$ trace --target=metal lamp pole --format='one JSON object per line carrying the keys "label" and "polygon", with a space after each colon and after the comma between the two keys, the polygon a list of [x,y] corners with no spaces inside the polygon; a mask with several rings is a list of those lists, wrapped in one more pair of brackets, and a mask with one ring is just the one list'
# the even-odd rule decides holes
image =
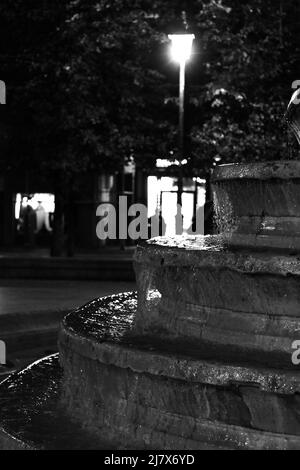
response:
{"label": "metal lamp pole", "polygon": [[178,183],[177,204],[182,205],[183,179],[182,164],[185,155],[184,148],[184,116],[185,94],[185,67],[186,63],[185,60],[180,60],[180,68],[179,75],[180,73],[179,82],[179,145],[180,159],[179,176]]}
{"label": "metal lamp pole", "polygon": [[179,150],[180,160],[178,184],[177,202],[181,207],[182,203],[183,181],[182,162],[185,157],[184,140],[184,117],[185,95],[185,73],[186,61],[191,57],[192,44],[195,37],[194,34],[174,34],[169,36],[169,38],[172,42],[172,55],[175,61],[179,63],[180,68],[179,73]]}

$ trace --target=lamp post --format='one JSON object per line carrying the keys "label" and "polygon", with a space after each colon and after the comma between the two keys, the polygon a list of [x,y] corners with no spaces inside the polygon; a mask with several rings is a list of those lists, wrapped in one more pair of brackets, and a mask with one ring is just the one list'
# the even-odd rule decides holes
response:
{"label": "lamp post", "polygon": [[[192,46],[194,38],[195,38],[194,34],[172,34],[168,36],[171,41],[172,46],[171,51],[172,58],[180,65],[179,78],[179,145],[180,159],[181,163],[185,157],[184,142],[184,112],[185,90],[185,69],[187,60],[190,58],[192,50]],[[178,194],[177,203],[182,206],[182,195],[183,185],[182,168],[180,163],[180,172],[178,184]]]}

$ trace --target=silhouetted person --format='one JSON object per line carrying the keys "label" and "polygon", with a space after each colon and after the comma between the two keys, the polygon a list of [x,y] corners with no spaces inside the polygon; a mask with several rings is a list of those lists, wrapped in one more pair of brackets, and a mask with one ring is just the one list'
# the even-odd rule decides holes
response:
{"label": "silhouetted person", "polygon": [[36,216],[36,233],[40,232],[43,228],[48,231],[51,231],[51,229],[49,221],[49,215],[44,208],[41,201],[38,201],[38,206],[35,210]]}
{"label": "silhouetted person", "polygon": [[29,203],[30,199],[29,197],[27,205],[24,209],[23,215],[24,219],[24,230],[25,246],[26,246],[30,248],[34,247],[35,243],[36,220],[36,214],[34,210]]}
{"label": "silhouetted person", "polygon": [[148,219],[148,234],[149,238],[152,238],[158,236],[164,236],[166,232],[166,224],[161,212],[157,207],[155,213],[155,214]]}

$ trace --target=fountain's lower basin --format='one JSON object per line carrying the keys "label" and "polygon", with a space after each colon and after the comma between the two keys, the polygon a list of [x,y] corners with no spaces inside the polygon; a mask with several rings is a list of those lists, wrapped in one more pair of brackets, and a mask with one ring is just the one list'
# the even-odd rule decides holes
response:
{"label": "fountain's lower basin", "polygon": [[78,449],[103,449],[112,448],[105,439],[95,439],[94,435],[80,426],[67,413],[61,403],[62,370],[59,363],[57,354],[36,362],[23,371],[13,375],[0,384],[0,450],[9,450]]}
{"label": "fountain's lower basin", "polygon": [[[214,448],[245,449],[300,449],[300,379],[298,374],[288,370],[279,370],[242,364],[228,356],[221,362],[214,359],[213,352],[206,351],[206,358],[196,357],[182,350],[174,354],[175,348],[164,343],[151,344],[136,336],[133,328],[136,311],[136,294],[122,294],[95,301],[67,316],[63,323],[60,336],[60,361],[64,371],[63,379],[55,358],[47,359],[12,377],[0,385],[0,414],[1,428],[0,440],[3,448],[69,448],[83,448],[207,449]],[[105,435],[107,445],[102,441]]]}
{"label": "fountain's lower basin", "polygon": [[[159,449],[176,448],[188,449],[203,448],[300,448],[300,428],[299,424],[300,400],[300,376],[294,372],[253,366],[239,363],[231,357],[223,357],[221,362],[214,359],[214,351],[202,351],[205,359],[188,353],[187,348],[181,349],[176,345],[148,342],[135,334],[134,325],[136,310],[136,294],[123,294],[94,302],[69,315],[64,321],[60,336],[61,361],[64,371],[64,394],[63,401],[72,416],[97,435],[105,435],[111,440],[118,441],[121,447],[130,445],[139,448],[155,448]],[[219,351],[215,351],[215,355],[220,357]]]}

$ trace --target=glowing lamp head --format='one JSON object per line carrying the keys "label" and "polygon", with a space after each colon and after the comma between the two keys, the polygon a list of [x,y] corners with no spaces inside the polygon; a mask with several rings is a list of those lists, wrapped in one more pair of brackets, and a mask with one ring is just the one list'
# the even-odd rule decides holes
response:
{"label": "glowing lamp head", "polygon": [[173,34],[168,36],[172,43],[171,50],[172,59],[179,63],[185,62],[191,57],[192,47],[193,41],[195,37],[194,34]]}

